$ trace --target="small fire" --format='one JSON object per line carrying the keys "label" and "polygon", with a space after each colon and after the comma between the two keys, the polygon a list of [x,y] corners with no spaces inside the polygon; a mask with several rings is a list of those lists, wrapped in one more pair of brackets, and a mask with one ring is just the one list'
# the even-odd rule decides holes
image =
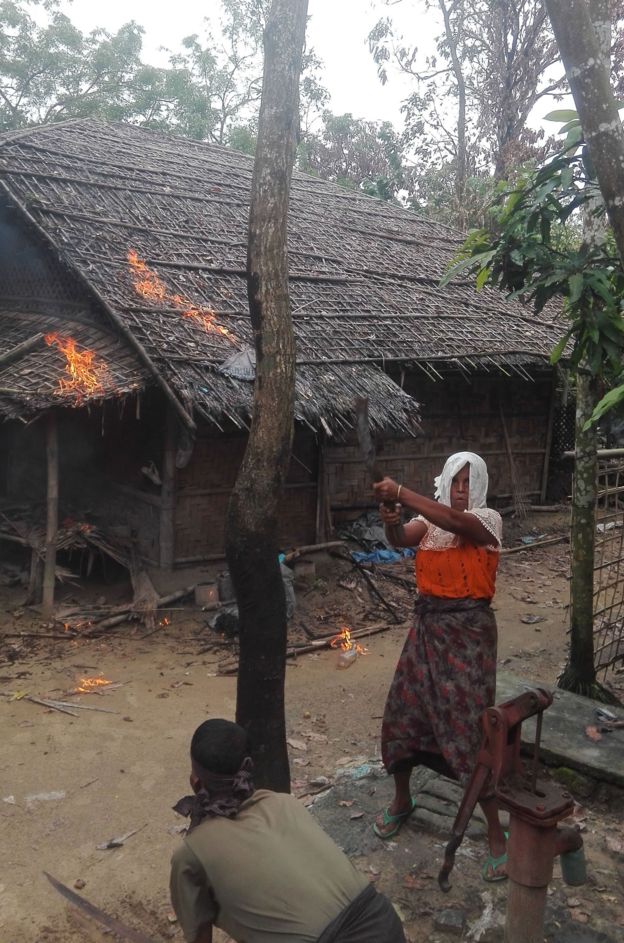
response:
{"label": "small fire", "polygon": [[93,530],[93,525],[85,522],[76,522],[72,517],[67,517],[62,520],[62,527],[65,529],[77,529],[80,533],[87,534]]}
{"label": "small fire", "polygon": [[131,271],[135,291],[144,298],[156,302],[171,303],[181,311],[182,316],[196,321],[205,331],[220,334],[235,342],[235,337],[231,332],[217,322],[215,313],[210,308],[198,308],[182,295],[169,292],[166,285],[155,272],[151,270],[144,260],[140,258],[135,250],[128,249],[128,261]]}
{"label": "small fire", "polygon": [[165,627],[169,625],[170,625],[170,620],[168,617],[164,617],[159,623],[160,628],[161,627]]}
{"label": "small fire", "polygon": [[358,655],[368,654],[368,650],[352,640],[351,631],[347,626],[342,626],[340,634],[334,637],[330,642],[330,648],[339,648],[343,651],[349,651],[354,649]]}
{"label": "small fire", "polygon": [[69,622],[64,622],[63,625],[64,631],[69,632],[80,632],[85,629],[89,628],[93,624],[88,620],[73,623]]}
{"label": "small fire", "polygon": [[98,692],[103,687],[110,685],[111,681],[103,678],[93,677],[89,677],[85,678],[81,678],[78,685],[74,690],[75,693],[91,693]]}
{"label": "small fire", "polygon": [[66,377],[59,380],[58,394],[73,393],[79,400],[84,396],[94,396],[103,394],[106,386],[111,384],[107,366],[103,362],[97,361],[95,352],[87,349],[79,351],[73,338],[60,335],[53,332],[45,335],[45,341],[48,346],[54,345],[65,356],[66,362],[65,369]]}

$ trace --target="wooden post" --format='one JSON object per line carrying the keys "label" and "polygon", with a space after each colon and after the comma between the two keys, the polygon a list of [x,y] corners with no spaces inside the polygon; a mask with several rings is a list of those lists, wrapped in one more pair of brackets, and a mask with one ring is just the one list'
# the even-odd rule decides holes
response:
{"label": "wooden post", "polygon": [[42,612],[45,617],[51,616],[54,608],[55,570],[56,568],[56,546],[58,526],[58,499],[59,495],[58,462],[58,441],[57,418],[54,411],[50,411],[47,415],[46,434],[47,492],[47,516],[46,539],[43,585]]}
{"label": "wooden post", "polygon": [[159,559],[160,567],[170,569],[174,566],[175,534],[175,500],[176,478],[176,442],[177,422],[172,408],[168,406],[165,421],[160,514]]}
{"label": "wooden post", "polygon": [[597,402],[596,380],[587,372],[580,368],[577,374],[575,452],[571,522],[570,643],[568,662],[558,681],[558,687],[588,697],[596,697],[596,674],[594,662],[593,612],[595,521],[597,457],[595,425],[586,430],[585,426]]}
{"label": "wooden post", "polygon": [[315,535],[316,544],[326,540],[325,501],[325,495],[326,491],[325,480],[325,471],[324,442],[322,433],[319,433],[318,448],[317,477],[316,512]]}
{"label": "wooden post", "polygon": [[544,462],[542,472],[542,476],[540,496],[541,503],[545,505],[547,495],[550,464],[550,454],[552,446],[554,419],[556,409],[557,389],[557,377],[558,367],[553,368],[553,374],[546,432]]}

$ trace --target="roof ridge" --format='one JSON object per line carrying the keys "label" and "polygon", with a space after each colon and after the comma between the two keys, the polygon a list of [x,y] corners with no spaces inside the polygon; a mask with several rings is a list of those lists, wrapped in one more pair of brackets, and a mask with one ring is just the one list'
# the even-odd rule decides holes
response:
{"label": "roof ridge", "polygon": [[0,147],[7,143],[26,138],[37,133],[44,133],[50,130],[82,123],[86,123],[91,120],[101,123],[105,123],[100,119],[94,118],[76,117],[57,122],[48,122],[10,131],[0,132]]}

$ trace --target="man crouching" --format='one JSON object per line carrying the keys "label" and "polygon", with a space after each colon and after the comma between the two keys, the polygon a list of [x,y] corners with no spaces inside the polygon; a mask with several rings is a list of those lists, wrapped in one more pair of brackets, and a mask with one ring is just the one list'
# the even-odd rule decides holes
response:
{"label": "man crouching", "polygon": [[174,910],[188,943],[212,943],[212,926],[216,925],[240,943],[269,943],[279,940],[288,943],[406,943],[402,926],[390,902],[375,889],[293,796],[254,787],[246,732],[233,722],[213,718],[198,726],[191,740],[191,785],[195,795],[180,800],[174,808],[191,819],[183,845],[172,856],[170,887]]}

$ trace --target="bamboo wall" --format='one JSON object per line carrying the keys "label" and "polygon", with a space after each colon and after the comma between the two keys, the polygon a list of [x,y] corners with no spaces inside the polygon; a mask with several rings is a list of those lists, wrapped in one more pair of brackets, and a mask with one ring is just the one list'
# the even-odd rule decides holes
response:
{"label": "bamboo wall", "polygon": [[[76,508],[102,526],[121,527],[135,539],[141,557],[154,565],[180,565],[223,556],[226,508],[247,441],[243,433],[220,434],[200,428],[187,468],[173,470],[169,504],[163,498],[166,488],[151,483],[140,470],[152,460],[163,477],[166,469],[166,412],[159,394],[144,398],[138,411],[110,402],[101,409],[64,411],[59,432],[62,506]],[[434,477],[450,453],[464,449],[479,452],[489,465],[491,502],[499,507],[512,504],[513,486],[501,408],[516,472],[518,490],[530,501],[538,501],[543,492],[545,462],[550,434],[551,380],[547,374],[534,382],[488,376],[474,377],[470,384],[458,376],[436,384],[408,375],[404,386],[422,403],[423,432],[417,439],[386,439],[378,443],[378,461],[385,473],[432,496]],[[280,509],[280,545],[285,548],[312,543],[328,535],[328,520],[354,516],[375,504],[357,444],[325,442],[321,450],[311,430],[297,429],[286,490]],[[44,501],[45,471],[39,422],[27,428],[11,423],[4,427],[5,458],[2,474],[6,495]]]}
{"label": "bamboo wall", "polygon": [[[224,550],[225,520],[229,498],[245,450],[246,436],[240,434],[220,436],[201,430],[196,440],[191,461],[187,467],[177,472],[175,508],[175,546],[174,558],[177,564],[223,555]],[[297,429],[293,445],[293,455],[279,515],[279,540],[283,547],[312,543],[315,538],[317,475],[317,451],[313,435],[308,431]]]}
{"label": "bamboo wall", "polygon": [[[433,480],[450,454],[464,450],[478,452],[488,464],[490,483],[490,502],[499,506],[511,503],[514,490],[505,434],[506,427],[516,478],[516,488],[530,501],[537,503],[542,493],[546,458],[548,454],[551,404],[551,378],[547,375],[530,383],[517,378],[473,377],[469,385],[461,375],[434,383],[415,376],[406,377],[405,387],[422,405],[422,434],[416,439],[406,440],[386,439],[377,443],[378,462],[384,472],[399,481],[407,483],[428,496],[433,496]],[[372,494],[357,445],[354,441],[346,444],[328,444],[325,457],[327,499],[334,513],[372,503]]]}

